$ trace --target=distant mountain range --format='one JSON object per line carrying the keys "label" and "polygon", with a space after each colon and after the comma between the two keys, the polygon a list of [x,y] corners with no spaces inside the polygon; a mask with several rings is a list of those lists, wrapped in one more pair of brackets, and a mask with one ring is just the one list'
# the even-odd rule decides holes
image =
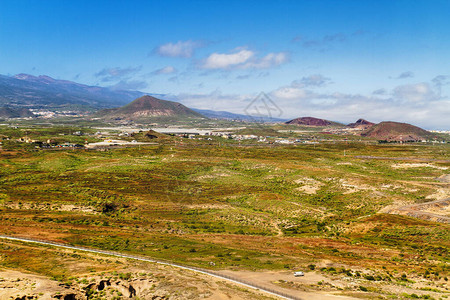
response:
{"label": "distant mountain range", "polygon": [[35,116],[29,109],[20,107],[16,107],[4,106],[0,108],[0,118],[26,118],[35,117]]}
{"label": "distant mountain range", "polygon": [[192,108],[192,110],[193,110],[209,118],[214,119],[233,120],[237,121],[256,122],[263,122],[272,123],[285,122],[285,119],[275,118],[260,116],[257,117],[249,115],[239,114],[229,112],[225,111],[220,111],[208,110]]}
{"label": "distant mountain range", "polygon": [[[8,76],[0,75],[0,107],[5,106],[4,111],[0,118],[8,118],[29,117],[33,115],[22,113],[18,115],[17,110],[23,108],[58,110],[89,111],[93,112],[103,109],[120,107],[146,94],[139,91],[127,91],[95,86],[91,86],[65,80],[57,80],[45,75],[35,76],[27,74],[19,74],[14,76]],[[224,111],[203,110],[199,109],[191,109],[194,111],[209,118],[217,119],[267,122],[282,122],[286,121],[282,119],[253,117],[242,114],[236,114]],[[161,99],[166,95],[154,94],[150,94]]]}
{"label": "distant mountain range", "polygon": [[38,76],[34,76],[26,74],[19,74],[12,77],[0,75],[0,106],[7,105],[11,107],[46,108],[73,108],[91,110],[121,106],[145,94],[137,91],[130,91],[114,90],[109,88],[94,86],[90,86],[64,80],[57,80],[44,75]]}

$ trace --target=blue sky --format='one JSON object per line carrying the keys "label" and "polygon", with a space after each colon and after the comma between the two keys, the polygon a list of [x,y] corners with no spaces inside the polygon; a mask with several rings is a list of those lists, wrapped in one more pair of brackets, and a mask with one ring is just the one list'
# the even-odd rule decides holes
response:
{"label": "blue sky", "polygon": [[151,93],[165,94],[167,99],[174,99],[192,107],[244,113],[245,107],[261,92],[265,93],[281,108],[283,118],[314,116],[344,122],[349,122],[361,117],[377,122],[385,120],[404,121],[430,129],[450,129],[450,38],[450,1],[350,1],[156,1],[42,1],[0,0],[0,74],[13,75],[18,73],[41,74],[91,85],[109,86],[120,89],[135,89]]}

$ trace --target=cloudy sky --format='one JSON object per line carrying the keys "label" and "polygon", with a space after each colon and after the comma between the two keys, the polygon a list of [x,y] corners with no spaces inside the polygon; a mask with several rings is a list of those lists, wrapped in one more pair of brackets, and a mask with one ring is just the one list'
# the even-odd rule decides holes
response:
{"label": "cloudy sky", "polygon": [[0,74],[11,75],[20,73],[41,74],[91,85],[109,86],[118,89],[130,89],[164,95],[168,99],[175,99],[191,107],[245,113],[245,109],[262,91],[279,107],[281,118],[312,116],[348,123],[362,117],[375,122],[386,120],[407,122],[430,129],[450,129],[450,0],[384,1],[380,0],[328,1],[251,1],[114,1],[52,1],[0,0]]}

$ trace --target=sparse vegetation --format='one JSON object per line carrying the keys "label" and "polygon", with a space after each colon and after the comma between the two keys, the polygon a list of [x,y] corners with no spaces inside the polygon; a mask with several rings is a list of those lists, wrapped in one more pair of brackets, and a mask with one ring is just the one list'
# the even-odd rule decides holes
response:
{"label": "sparse vegetation", "polygon": [[[159,145],[96,151],[66,149],[58,150],[37,150],[18,147],[11,139],[0,152],[0,230],[3,234],[33,236],[91,247],[143,255],[206,268],[242,270],[285,270],[299,266],[306,270],[327,276],[351,278],[359,282],[355,289],[362,293],[382,293],[371,288],[372,284],[415,284],[419,279],[437,285],[446,282],[448,272],[449,224],[441,223],[388,213],[385,207],[427,202],[435,198],[436,190],[448,191],[448,184],[434,179],[449,173],[449,145],[379,145],[354,142],[334,142],[310,145],[246,145],[231,140],[221,144],[203,140],[180,139],[175,137],[158,141]],[[74,283],[70,269],[52,270],[57,261],[49,260],[33,263],[39,255],[3,242],[0,246],[0,267],[29,270],[68,284]],[[44,135],[48,138],[69,128],[34,129],[27,131],[30,136]],[[404,164],[405,157],[425,161],[432,166],[396,168],[392,164]],[[24,130],[1,127],[0,135],[20,137]],[[80,260],[79,253],[63,253],[64,259]],[[133,274],[123,271],[115,276],[128,281]],[[379,156],[394,158],[387,160],[370,158]],[[424,292],[418,288],[417,297],[424,297]],[[330,261],[333,265],[324,265],[322,261]]]}

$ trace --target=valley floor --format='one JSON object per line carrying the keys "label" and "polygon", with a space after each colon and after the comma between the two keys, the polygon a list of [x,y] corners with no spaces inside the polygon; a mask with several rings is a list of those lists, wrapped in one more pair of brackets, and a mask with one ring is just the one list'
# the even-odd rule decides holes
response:
{"label": "valley floor", "polygon": [[[334,142],[309,145],[247,145],[243,142],[194,140],[171,137],[155,141],[156,145],[143,145],[139,148],[120,148],[103,151],[72,149],[34,151],[4,147],[0,152],[0,233],[13,236],[34,238],[149,257],[207,269],[243,279],[307,299],[323,299],[337,297],[376,299],[446,299],[450,296],[448,287],[450,235],[448,216],[450,145],[371,145],[355,142]],[[69,291],[81,299],[114,299],[129,298],[124,289],[132,285],[138,299],[187,299],[242,299],[271,297],[224,281],[169,267],[22,243],[0,240],[0,298],[33,293],[40,297],[55,297]],[[294,271],[304,271],[305,277],[293,277]],[[110,287],[99,289],[101,282],[109,281]]]}

